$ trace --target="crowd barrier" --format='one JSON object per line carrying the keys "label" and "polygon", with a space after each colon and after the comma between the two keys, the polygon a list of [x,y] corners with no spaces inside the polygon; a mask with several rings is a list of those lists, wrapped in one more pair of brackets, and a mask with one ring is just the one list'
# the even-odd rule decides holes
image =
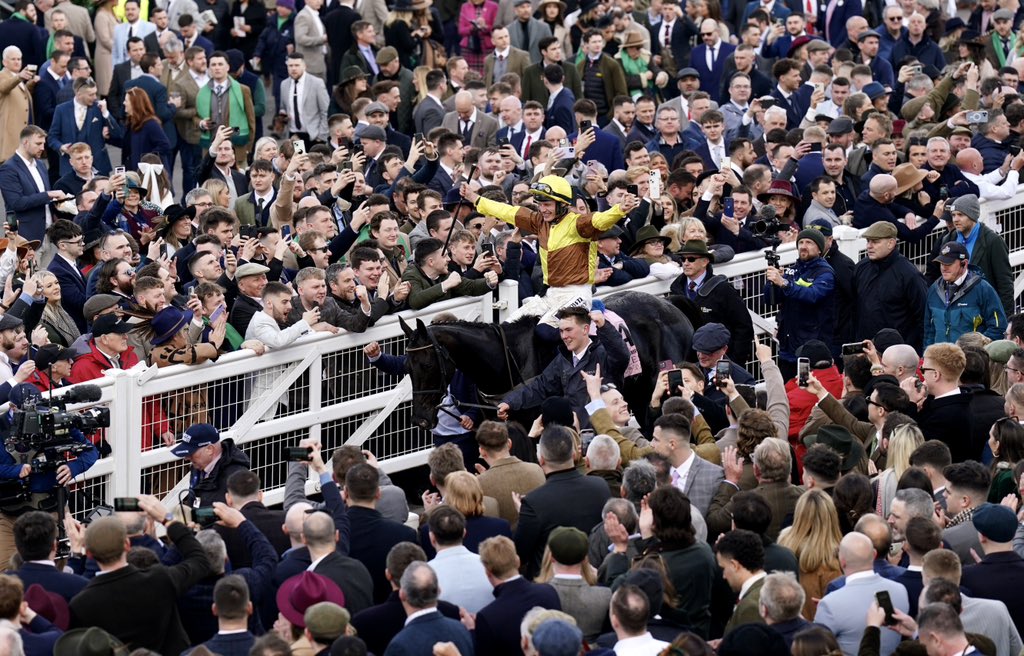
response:
{"label": "crowd barrier", "polygon": [[[290,347],[258,356],[249,351],[227,354],[214,363],[192,366],[178,365],[161,369],[142,364],[131,370],[110,372],[99,382],[103,395],[96,404],[110,407],[112,424],[106,435],[114,451],[79,478],[72,510],[78,514],[101,502],[145,492],[162,497],[168,508],[177,508],[179,495],[188,485],[186,465],[157,440],[155,444],[142,436],[163,432],[178,434],[192,423],[211,422],[250,456],[253,470],[261,476],[267,505],[282,501],[286,469],[281,450],[305,437],[318,437],[327,453],[345,443],[372,450],[385,471],[394,472],[424,464],[431,444],[430,434],[411,424],[411,386],[408,376],[400,380],[390,379],[368,365],[362,347],[377,340],[386,353],[404,353],[405,337],[396,316],[387,316],[365,333],[317,334],[300,339]],[[746,303],[758,334],[774,332],[776,309],[765,304],[762,297],[766,263],[763,252],[744,253],[714,270],[728,277]],[[516,283],[505,281],[493,295],[442,302],[423,311],[401,313],[407,321],[419,318],[427,322],[439,312],[447,311],[467,320],[504,320],[519,306]],[[1017,296],[1024,287],[1024,191],[1012,200],[982,203],[984,222],[1001,234],[1009,246]],[[862,257],[865,245],[858,229],[837,227],[834,237],[840,249],[855,261]],[[667,293],[671,281],[650,278],[598,291],[598,298],[633,289],[659,295]],[[942,225],[926,239],[900,248],[917,266],[925,267],[932,248],[945,232]],[[783,266],[796,260],[795,245],[784,244],[777,249]],[[306,490],[314,492],[317,482],[309,480]]]}

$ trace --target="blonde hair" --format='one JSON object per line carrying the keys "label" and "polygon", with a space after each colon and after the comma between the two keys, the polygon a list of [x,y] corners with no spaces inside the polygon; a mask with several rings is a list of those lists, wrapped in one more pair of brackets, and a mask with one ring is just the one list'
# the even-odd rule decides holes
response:
{"label": "blonde hair", "polygon": [[461,512],[467,518],[481,516],[484,512],[484,495],[479,482],[475,476],[467,471],[457,471],[448,474],[444,480],[446,504]]}
{"label": "blonde hair", "polygon": [[936,343],[927,347],[924,353],[924,357],[931,360],[944,376],[952,380],[959,379],[966,367],[966,357],[961,347],[951,343]]}
{"label": "blonde hair", "polygon": [[796,555],[802,572],[814,572],[822,568],[831,569],[838,569],[839,565],[837,552],[842,536],[839,525],[837,512],[833,500],[823,491],[816,489],[806,491],[799,499],[794,510],[794,521],[789,530],[779,539],[778,544],[791,550]]}
{"label": "blonde hair", "polygon": [[413,72],[414,82],[415,82],[414,86],[417,91],[416,98],[416,102],[420,102],[426,98],[428,92],[426,80],[426,75],[433,69],[430,67],[421,65],[416,67]]}
{"label": "blonde hair", "polygon": [[203,183],[201,187],[209,192],[214,203],[217,207],[219,194],[227,188],[226,183],[222,180],[214,178],[210,178]]}
{"label": "blonde hair", "polygon": [[888,468],[892,469],[898,479],[910,466],[910,457],[914,450],[925,442],[922,431],[915,424],[903,424],[894,429],[890,437],[888,448],[887,462]]}
{"label": "blonde hair", "polygon": [[688,229],[692,227],[697,228],[703,236],[701,240],[706,242],[708,238],[706,227],[703,222],[696,218],[691,217],[680,218],[679,225],[679,238],[684,245],[686,240],[685,235]]}
{"label": "blonde hair", "polygon": [[385,22],[385,26],[392,26],[397,20],[405,23],[410,27],[412,27],[414,16],[413,12],[409,11],[391,11],[387,16]]}
{"label": "blonde hair", "polygon": [[514,543],[506,536],[497,536],[484,540],[479,547],[479,554],[481,562],[487,571],[491,573],[495,578],[503,579],[516,573],[519,567],[519,562]]}

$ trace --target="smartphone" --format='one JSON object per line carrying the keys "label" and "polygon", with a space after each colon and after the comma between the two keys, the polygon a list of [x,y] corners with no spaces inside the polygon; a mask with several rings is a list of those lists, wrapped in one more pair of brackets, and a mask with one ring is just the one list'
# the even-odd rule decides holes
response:
{"label": "smartphone", "polygon": [[417,141],[424,142],[426,141],[424,134],[420,132],[416,132],[413,138]]}
{"label": "smartphone", "polygon": [[114,175],[124,175],[126,171],[126,168],[122,166],[117,166],[119,167],[114,167],[113,172]]}
{"label": "smartphone", "polygon": [[134,497],[119,497],[114,499],[113,505],[116,512],[133,512],[140,511],[139,500]]}
{"label": "smartphone", "polygon": [[288,239],[291,234],[291,226],[287,225],[283,225],[280,230],[282,240],[283,239]]}
{"label": "smartphone", "polygon": [[293,150],[295,155],[301,155],[306,154],[305,146],[304,141],[300,140],[296,140],[292,142],[293,146]]}
{"label": "smartphone", "polygon": [[649,176],[649,190],[648,194],[651,199],[661,198],[662,184],[661,170],[655,169],[650,171]]}
{"label": "smartphone", "polygon": [[683,378],[681,369],[671,369],[667,373],[669,396],[680,396],[679,388],[684,387]]}
{"label": "smartphone", "polygon": [[822,152],[822,145],[819,141],[819,143],[811,143],[810,146],[810,152]]}
{"label": "smartphone", "polygon": [[717,387],[725,387],[725,380],[731,377],[731,364],[728,360],[722,359],[717,362],[715,371],[716,383]]}
{"label": "smartphone", "polygon": [[915,74],[919,74],[921,73],[923,69],[922,65],[915,65],[910,67],[910,71]]}
{"label": "smartphone", "polygon": [[257,226],[253,225],[241,225],[239,232],[241,237],[247,239],[255,238],[257,235]]}
{"label": "smartphone", "polygon": [[894,608],[888,591],[880,590],[875,593],[876,600],[880,608],[885,611],[885,625],[890,626],[896,624],[896,619],[894,613]]}
{"label": "smartphone", "polygon": [[352,151],[353,155],[358,154],[363,154],[364,150],[362,144],[354,144],[352,148]]}
{"label": "smartphone", "polygon": [[352,169],[352,165],[351,161],[346,161],[342,163],[341,170],[344,171],[351,171]]}
{"label": "smartphone", "polygon": [[283,447],[283,459],[289,462],[309,462],[311,459],[311,449],[308,447]]}
{"label": "smartphone", "polygon": [[976,111],[968,111],[966,115],[967,122],[970,124],[979,124],[988,122],[989,113],[985,110],[978,110]]}
{"label": "smartphone", "polygon": [[502,137],[497,139],[496,143],[499,148],[510,144],[510,143],[509,139],[505,137]]}
{"label": "smartphone", "polygon": [[190,298],[197,297],[197,295],[196,286],[192,286],[189,290],[188,294]]}
{"label": "smartphone", "polygon": [[481,252],[486,254],[492,257],[496,257],[495,250],[495,245],[489,242],[481,244]]}
{"label": "smartphone", "polygon": [[726,157],[721,159],[721,164],[719,170],[722,171],[727,171],[731,169],[731,157]]}
{"label": "smartphone", "polygon": [[18,229],[19,224],[17,214],[12,210],[7,210],[6,215],[6,230],[9,232],[16,233]]}
{"label": "smartphone", "polygon": [[579,134],[581,134],[592,128],[592,122],[589,120],[582,120],[579,125]]}
{"label": "smartphone", "polygon": [[759,104],[764,111],[774,106],[776,102],[774,98],[764,98],[759,100]]}
{"label": "smartphone", "polygon": [[1015,157],[1020,154],[1022,150],[1021,146],[1011,145],[1009,149],[1011,156]]}
{"label": "smartphone", "polygon": [[810,371],[810,364],[808,358],[797,358],[797,376],[798,386],[804,388],[808,386]]}
{"label": "smartphone", "polygon": [[723,216],[734,217],[734,201],[732,197],[726,197],[723,201]]}
{"label": "smartphone", "polygon": [[638,185],[632,184],[626,186],[626,190],[627,194],[639,197]]}
{"label": "smartphone", "polygon": [[597,212],[599,208],[597,198],[592,197],[588,197],[584,199],[588,209],[591,213]]}
{"label": "smartphone", "polygon": [[209,317],[211,323],[215,322],[223,315],[226,310],[226,306],[222,304],[216,308],[214,312]]}
{"label": "smartphone", "polygon": [[202,528],[207,528],[216,523],[218,519],[214,510],[212,507],[200,507],[192,509],[192,521],[197,524]]}
{"label": "smartphone", "polygon": [[865,352],[865,344],[862,342],[856,342],[852,343],[846,343],[842,345],[842,350],[841,352],[843,356],[860,354]]}
{"label": "smartphone", "polygon": [[947,200],[949,197],[949,190],[947,185],[941,185],[939,191],[939,200]]}

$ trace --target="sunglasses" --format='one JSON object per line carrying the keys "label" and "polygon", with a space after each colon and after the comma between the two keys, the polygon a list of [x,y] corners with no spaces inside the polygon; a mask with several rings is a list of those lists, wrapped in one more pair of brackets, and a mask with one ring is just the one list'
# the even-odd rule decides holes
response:
{"label": "sunglasses", "polygon": [[703,257],[693,256],[686,256],[681,258],[684,262],[691,263],[697,262],[698,261],[704,259]]}

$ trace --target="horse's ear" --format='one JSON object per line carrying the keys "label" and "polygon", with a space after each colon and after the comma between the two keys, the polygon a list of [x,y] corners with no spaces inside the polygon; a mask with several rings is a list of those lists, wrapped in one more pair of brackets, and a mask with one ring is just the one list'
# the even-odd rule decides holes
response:
{"label": "horse's ear", "polygon": [[402,329],[407,338],[411,339],[413,337],[414,333],[411,327],[406,322],[403,317],[399,316],[399,322]]}
{"label": "horse's ear", "polygon": [[422,334],[424,336],[428,336],[428,332],[426,326],[422,320],[422,319],[417,318],[416,323],[416,329],[418,334]]}

